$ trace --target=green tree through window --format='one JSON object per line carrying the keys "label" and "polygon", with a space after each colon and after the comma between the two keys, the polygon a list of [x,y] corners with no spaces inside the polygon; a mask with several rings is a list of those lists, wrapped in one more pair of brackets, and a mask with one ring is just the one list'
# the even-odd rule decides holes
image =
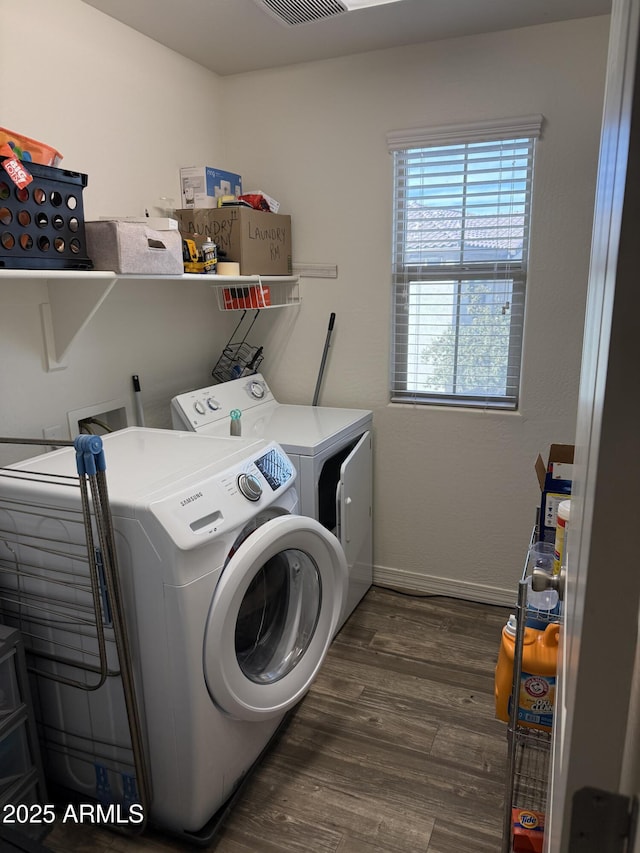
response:
{"label": "green tree through window", "polygon": [[486,302],[486,298],[495,296],[490,284],[483,282],[468,282],[461,297],[465,302],[467,322],[456,322],[449,324],[441,334],[434,336],[421,350],[420,357],[427,370],[424,387],[428,391],[450,394],[468,394],[484,396],[505,396],[507,389],[507,373],[510,321],[510,301],[504,300]]}

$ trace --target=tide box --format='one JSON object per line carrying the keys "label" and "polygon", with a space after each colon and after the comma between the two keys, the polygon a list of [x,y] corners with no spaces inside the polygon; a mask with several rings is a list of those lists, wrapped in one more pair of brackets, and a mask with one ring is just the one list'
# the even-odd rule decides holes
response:
{"label": "tide box", "polygon": [[572,488],[574,452],[574,445],[552,444],[549,450],[548,460],[546,464],[540,454],[536,459],[535,468],[541,491],[541,498],[539,522],[539,534],[542,541],[554,542],[555,538],[558,506],[560,502],[571,496]]}
{"label": "tide box", "polygon": [[192,166],[180,168],[180,180],[183,208],[216,208],[218,204],[218,198],[222,196],[238,196],[242,194],[242,179],[240,175],[208,166]]}
{"label": "tide box", "polygon": [[292,274],[291,219],[290,215],[276,214],[241,206],[237,207],[230,206],[216,209],[200,208],[176,210],[181,236],[194,239],[197,244],[208,238],[216,243],[219,260],[239,263],[241,275],[264,275],[287,276]]}
{"label": "tide box", "polygon": [[223,302],[224,308],[228,310],[249,309],[256,309],[270,307],[271,303],[270,292],[269,286],[264,286],[252,285],[247,287],[239,287],[223,288]]}
{"label": "tide box", "polygon": [[513,843],[512,848],[515,853],[542,853],[544,841],[545,819],[545,814],[531,809],[513,807],[512,812],[512,833]]}

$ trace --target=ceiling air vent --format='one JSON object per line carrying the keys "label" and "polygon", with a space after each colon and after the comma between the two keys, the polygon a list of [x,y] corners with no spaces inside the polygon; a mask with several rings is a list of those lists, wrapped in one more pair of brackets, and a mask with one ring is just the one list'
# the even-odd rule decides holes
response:
{"label": "ceiling air vent", "polygon": [[340,0],[254,0],[258,5],[264,7],[281,21],[289,25],[296,25],[322,19],[347,12],[349,8]]}

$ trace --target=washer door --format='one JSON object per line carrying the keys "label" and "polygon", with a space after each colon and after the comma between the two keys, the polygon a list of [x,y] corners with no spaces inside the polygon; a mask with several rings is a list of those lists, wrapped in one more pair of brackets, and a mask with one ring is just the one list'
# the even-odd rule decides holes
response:
{"label": "washer door", "polygon": [[336,626],[348,586],[348,571],[345,556],[338,539],[314,519],[296,515],[281,515],[267,521],[256,529],[233,550],[217,586],[207,619],[204,650],[204,674],[209,693],[216,704],[229,715],[244,720],[264,719],[282,714],[298,702],[311,685],[325,656]]}

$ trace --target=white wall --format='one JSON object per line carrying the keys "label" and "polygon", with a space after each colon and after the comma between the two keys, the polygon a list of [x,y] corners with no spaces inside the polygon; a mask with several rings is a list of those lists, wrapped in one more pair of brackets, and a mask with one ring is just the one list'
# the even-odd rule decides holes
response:
{"label": "white wall", "polygon": [[[329,313],[338,314],[321,399],[324,404],[373,408],[375,428],[374,519],[376,576],[379,581],[494,600],[512,601],[539,497],[533,466],[538,451],[544,453],[551,442],[573,442],[609,18],[594,18],[373,53],[224,79],[223,96],[233,153],[241,159],[244,182],[274,195],[293,216],[294,261],[337,263],[338,280],[303,280],[303,307],[294,326],[287,317],[277,319],[265,370],[279,399],[306,403],[312,398]],[[390,307],[391,163],[384,136],[389,130],[522,115],[542,112],[546,122],[537,153],[521,401],[517,414],[388,404]],[[248,115],[256,132],[246,133]]]}
{"label": "white wall", "polygon": [[[4,82],[0,115],[2,126],[49,143],[65,156],[60,166],[89,175],[83,197],[86,220],[108,215],[140,215],[161,196],[179,197],[179,166],[221,161],[221,125],[219,114],[220,81],[217,76],[76,0],[25,0],[18,11],[11,0],[0,0],[0,77]],[[67,412],[121,398],[132,399],[131,374],[140,374],[147,426],[170,426],[169,401],[174,393],[209,382],[211,368],[227,339],[232,316],[219,313],[213,291],[204,284],[154,281],[119,282],[70,351],[65,371],[46,372],[39,306],[48,299],[45,283],[1,279],[0,294],[0,436],[41,437],[42,426],[67,425]],[[17,10],[26,34],[21,37],[6,23]],[[0,447],[0,458],[7,460],[10,450]]]}
{"label": "white wall", "polygon": [[[28,26],[29,51],[5,26],[0,33],[0,78],[7,82],[20,69],[21,97],[3,96],[2,125],[52,143],[65,154],[63,165],[90,175],[84,197],[86,218],[139,213],[160,195],[178,196],[178,167],[202,162],[242,173],[246,189],[260,188],[279,199],[293,218],[294,261],[337,263],[338,280],[303,280],[301,309],[264,312],[265,373],[282,401],[311,402],[330,312],[338,314],[320,402],[375,410],[375,563],[379,581],[491,600],[512,601],[537,500],[532,461],[553,442],[573,439],[609,18],[598,18],[418,46],[228,78],[218,77],[75,0],[25,0],[18,11]],[[514,415],[388,405],[390,298],[391,165],[384,137],[389,129],[525,114],[541,111],[547,121],[538,152],[521,410]],[[119,283],[72,349],[66,370],[46,373],[38,307],[47,296],[45,284],[0,281],[0,435],[39,435],[42,426],[65,422],[67,411],[130,394],[131,373],[141,374],[148,426],[168,426],[169,397],[187,387],[204,384],[236,317],[219,314],[207,285],[164,282]],[[0,0],[0,14],[16,6]]]}

